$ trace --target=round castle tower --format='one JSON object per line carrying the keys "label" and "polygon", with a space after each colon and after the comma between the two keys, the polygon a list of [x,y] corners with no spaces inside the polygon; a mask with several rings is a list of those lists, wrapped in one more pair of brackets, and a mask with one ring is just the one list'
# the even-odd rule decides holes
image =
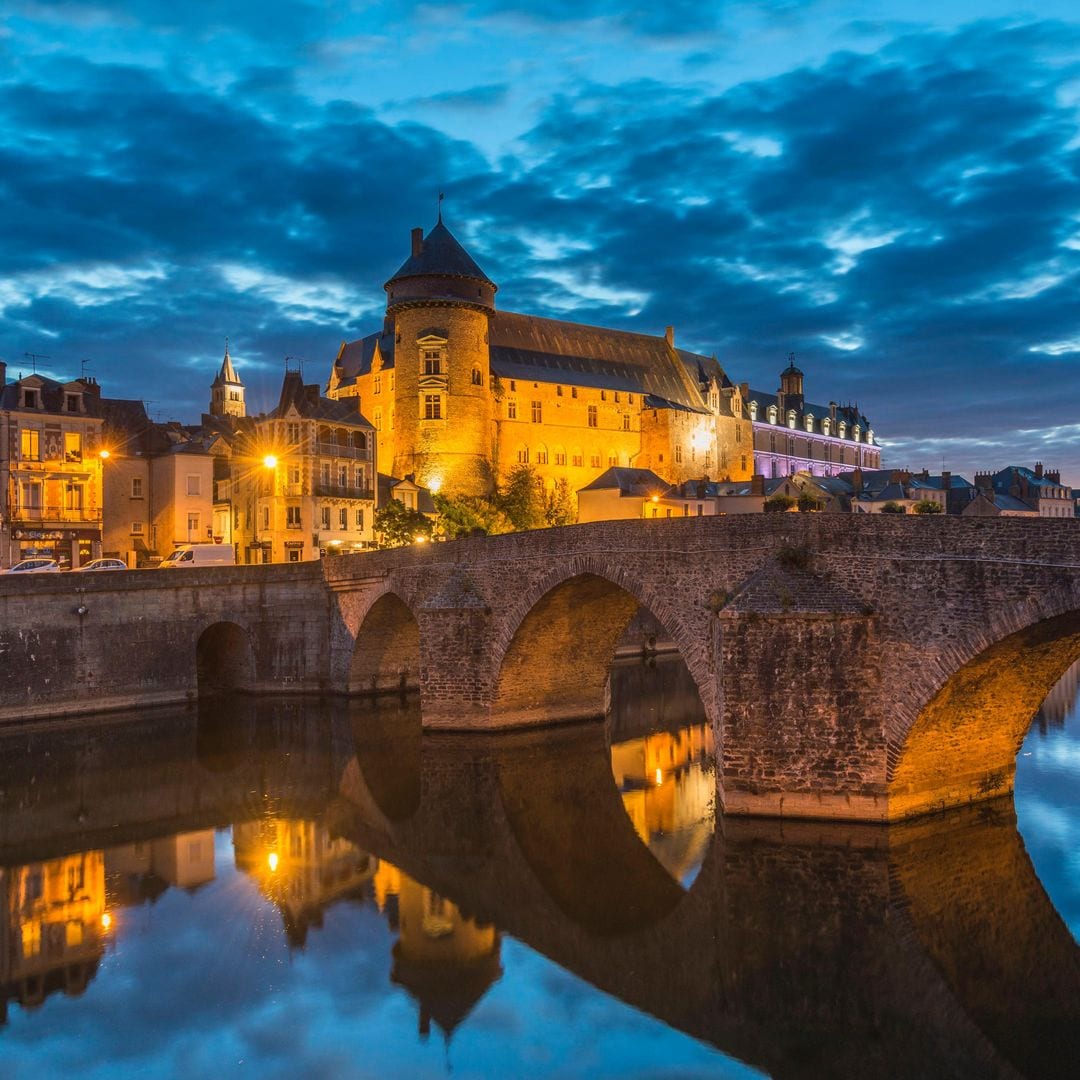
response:
{"label": "round castle tower", "polygon": [[420,228],[412,231],[412,255],[384,286],[387,293],[387,318],[394,326],[395,416],[392,438],[394,476],[412,475],[420,485],[461,494],[486,494],[494,488],[494,433],[488,339],[489,319],[495,310],[494,295],[497,289],[440,219],[425,238]]}

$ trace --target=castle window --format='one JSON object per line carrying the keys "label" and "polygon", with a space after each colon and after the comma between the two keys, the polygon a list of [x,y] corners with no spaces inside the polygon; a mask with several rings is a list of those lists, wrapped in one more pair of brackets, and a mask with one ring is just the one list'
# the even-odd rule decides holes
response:
{"label": "castle window", "polygon": [[140,477],[133,477],[131,480],[131,498],[136,499],[143,499],[143,479]]}
{"label": "castle window", "polygon": [[861,439],[861,429],[857,424],[853,430],[853,437],[854,441],[859,442]]}
{"label": "castle window", "polygon": [[807,414],[805,418],[805,429],[808,433],[812,433],[814,429],[814,418],[812,414]]}
{"label": "castle window", "polygon": [[517,460],[519,464],[529,464],[529,451],[527,447],[521,446],[517,452]]}
{"label": "castle window", "polygon": [[620,403],[621,399],[620,392],[616,391],[614,394],[614,403]]}
{"label": "castle window", "polygon": [[777,421],[777,407],[771,404],[768,408],[768,422],[774,425]]}
{"label": "castle window", "polygon": [[442,397],[438,394],[424,394],[424,419],[429,420],[435,420],[442,419]]}
{"label": "castle window", "polygon": [[578,397],[578,392],[576,386],[571,386],[571,397],[575,399]]}
{"label": "castle window", "polygon": [[829,436],[831,433],[831,422],[830,418],[822,418],[822,432],[825,436]]}
{"label": "castle window", "polygon": [[507,403],[507,415],[508,419],[517,419],[517,404],[516,400],[509,400]]}
{"label": "castle window", "polygon": [[607,401],[607,391],[602,389],[600,392],[600,401]]}
{"label": "castle window", "polygon": [[472,384],[476,386],[483,386],[483,376],[481,371],[477,368],[473,368],[472,373]]}
{"label": "castle window", "polygon": [[381,375],[375,374],[373,381],[373,392],[376,396],[381,393]]}
{"label": "castle window", "polygon": [[538,448],[536,455],[536,464],[541,465],[548,465],[548,452],[545,446],[542,446]]}
{"label": "castle window", "polygon": [[390,392],[393,392],[395,388],[395,373],[392,369],[388,374],[389,384],[388,388]]}
{"label": "castle window", "polygon": [[847,426],[845,422],[841,421],[838,428],[838,436],[842,439],[847,437]]}
{"label": "castle window", "polygon": [[596,405],[588,405],[588,426],[594,428],[598,426],[598,411]]}
{"label": "castle window", "polygon": [[516,380],[510,380],[509,388],[511,392],[516,392]]}
{"label": "castle window", "polygon": [[796,427],[797,415],[795,410],[789,410],[787,416],[787,423],[788,427],[793,429]]}
{"label": "castle window", "polygon": [[560,385],[556,385],[556,392],[559,397],[563,396],[563,387]]}
{"label": "castle window", "polygon": [[531,403],[531,421],[534,423],[538,423],[542,422],[542,402],[533,400]]}
{"label": "castle window", "polygon": [[623,430],[629,431],[631,427],[631,416],[627,413],[623,414],[622,421]]}
{"label": "castle window", "polygon": [[747,460],[746,455],[742,455],[740,461],[741,459],[741,468],[745,473],[747,466]]}
{"label": "castle window", "polygon": [[382,431],[382,414],[381,409],[375,409],[373,416],[373,423],[376,431]]}
{"label": "castle window", "polygon": [[583,454],[580,449],[574,449],[571,460],[573,467],[583,467]]}
{"label": "castle window", "polygon": [[676,444],[674,452],[675,458],[675,462],[681,464],[683,460],[683,449],[681,444]]}
{"label": "castle window", "polygon": [[431,354],[426,352],[424,360],[424,374],[429,375],[437,375],[441,374],[441,358],[438,353]]}
{"label": "castle window", "polygon": [[627,400],[629,404],[634,404],[634,393],[628,393]]}
{"label": "castle window", "polygon": [[601,458],[599,454],[593,454],[590,458],[590,466],[593,468],[599,468],[601,465]]}
{"label": "castle window", "polygon": [[608,453],[608,463],[609,467],[614,467],[618,465],[618,456],[616,452],[610,451]]}
{"label": "castle window", "polygon": [[556,448],[554,452],[554,463],[558,466],[565,466],[567,463],[567,456],[565,450],[561,448]]}

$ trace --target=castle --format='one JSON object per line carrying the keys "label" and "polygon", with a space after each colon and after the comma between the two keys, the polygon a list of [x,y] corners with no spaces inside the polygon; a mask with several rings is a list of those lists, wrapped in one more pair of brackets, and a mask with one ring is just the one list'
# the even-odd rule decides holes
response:
{"label": "castle", "polygon": [[[748,385],[734,385],[716,359],[678,348],[671,327],[660,337],[496,310],[496,287],[440,219],[427,235],[414,228],[410,256],[385,285],[387,304],[383,329],[341,345],[326,388],[330,398],[359,397],[358,407],[378,431],[381,468],[431,488],[463,494],[486,494],[517,465],[530,465],[547,489],[564,479],[576,491],[613,466],[650,469],[674,484],[701,477],[742,480],[755,473],[755,426],[767,418],[752,410]],[[770,421],[779,429],[789,424],[788,409],[777,410],[775,397]],[[798,392],[787,397],[801,406],[801,372]],[[781,467],[773,448],[768,470]],[[869,428],[852,424],[856,439]]]}

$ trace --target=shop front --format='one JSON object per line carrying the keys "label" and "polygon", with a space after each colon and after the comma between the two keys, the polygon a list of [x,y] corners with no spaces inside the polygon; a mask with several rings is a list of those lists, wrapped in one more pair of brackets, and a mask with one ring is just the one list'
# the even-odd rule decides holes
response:
{"label": "shop front", "polygon": [[12,566],[27,558],[53,558],[64,568],[75,568],[101,556],[101,533],[99,529],[38,529],[16,528],[11,531],[7,554],[7,565]]}

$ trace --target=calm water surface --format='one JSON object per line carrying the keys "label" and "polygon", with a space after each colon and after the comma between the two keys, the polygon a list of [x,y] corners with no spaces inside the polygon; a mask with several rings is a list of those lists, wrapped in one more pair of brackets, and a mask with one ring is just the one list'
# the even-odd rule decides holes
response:
{"label": "calm water surface", "polygon": [[654,667],[628,662],[613,674],[613,717],[606,723],[493,739],[420,736],[417,705],[229,701],[193,712],[164,712],[5,732],[0,738],[0,1076],[77,1076],[444,1077],[1042,1076],[1069,1075],[1080,1056],[1080,726],[1074,671],[1047,702],[1018,759],[1016,800],[898,829],[716,820],[711,739],[684,668],[663,660]]}

